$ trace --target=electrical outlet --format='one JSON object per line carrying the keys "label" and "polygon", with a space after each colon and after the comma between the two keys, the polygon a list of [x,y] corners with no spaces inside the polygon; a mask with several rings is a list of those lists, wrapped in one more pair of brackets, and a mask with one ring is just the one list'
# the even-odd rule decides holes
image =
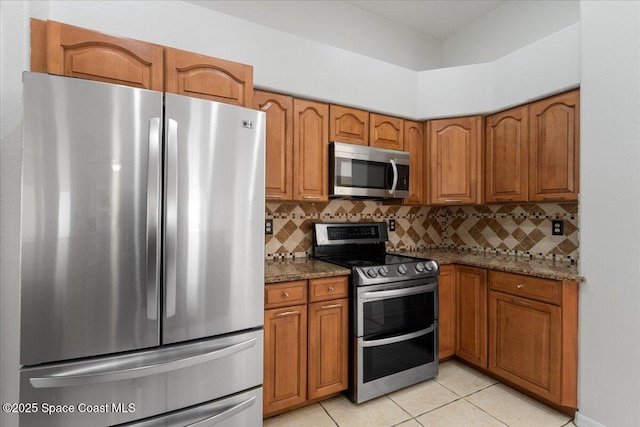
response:
{"label": "electrical outlet", "polygon": [[562,220],[552,220],[552,235],[557,235],[559,236],[564,235],[564,221]]}
{"label": "electrical outlet", "polygon": [[265,235],[272,235],[273,233],[273,220],[271,219],[265,219]]}
{"label": "electrical outlet", "polygon": [[395,231],[396,229],[396,223],[394,219],[390,219],[389,222],[389,230],[391,231]]}

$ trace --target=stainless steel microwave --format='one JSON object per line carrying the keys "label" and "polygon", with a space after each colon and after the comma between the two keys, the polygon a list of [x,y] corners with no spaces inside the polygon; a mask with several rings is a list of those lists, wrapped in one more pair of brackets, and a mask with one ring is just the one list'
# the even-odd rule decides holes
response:
{"label": "stainless steel microwave", "polygon": [[409,197],[409,153],[405,152],[339,142],[332,142],[329,146],[329,196],[335,198],[369,198],[373,199],[400,198]]}

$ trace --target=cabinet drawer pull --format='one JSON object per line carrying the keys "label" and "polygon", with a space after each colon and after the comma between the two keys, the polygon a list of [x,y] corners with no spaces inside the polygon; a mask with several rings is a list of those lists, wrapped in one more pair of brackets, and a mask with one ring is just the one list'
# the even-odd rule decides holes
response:
{"label": "cabinet drawer pull", "polygon": [[322,306],[321,309],[326,309],[338,307],[341,307],[341,304],[331,304],[333,305]]}
{"label": "cabinet drawer pull", "polygon": [[275,317],[280,317],[292,315],[296,314],[300,314],[299,313],[298,311],[287,311],[289,312],[284,312],[276,314]]}
{"label": "cabinet drawer pull", "polygon": [[331,294],[332,291],[333,293],[335,289],[334,288],[334,287],[330,286],[328,289],[328,290]]}
{"label": "cabinet drawer pull", "polygon": [[445,202],[459,202],[462,200],[458,199],[445,199]]}
{"label": "cabinet drawer pull", "polygon": [[512,303],[520,305],[529,307],[533,305],[532,304],[527,302],[515,299],[511,299],[511,301]]}
{"label": "cabinet drawer pull", "polygon": [[283,298],[287,298],[289,297],[289,293],[287,292],[283,292]]}
{"label": "cabinet drawer pull", "polygon": [[523,284],[519,284],[521,283],[517,284],[516,286],[518,289],[522,289],[523,288]]}
{"label": "cabinet drawer pull", "polygon": [[317,200],[321,200],[323,198],[320,196],[316,196],[302,195],[303,199]]}

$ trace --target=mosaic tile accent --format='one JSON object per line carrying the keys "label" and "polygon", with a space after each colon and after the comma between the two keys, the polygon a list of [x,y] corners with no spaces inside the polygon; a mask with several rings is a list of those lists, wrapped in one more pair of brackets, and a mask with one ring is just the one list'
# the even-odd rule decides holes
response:
{"label": "mosaic tile accent", "polygon": [[393,218],[396,222],[396,232],[389,232],[388,251],[431,249],[440,247],[442,243],[442,220],[432,213],[438,210],[426,207],[417,207],[385,205],[380,202],[371,201],[333,200],[325,204],[266,203],[265,217],[273,220],[273,235],[265,235],[265,253],[267,259],[292,258],[310,256],[313,236],[312,227],[313,222],[343,222],[388,221]]}
{"label": "mosaic tile accent", "polygon": [[[577,262],[579,245],[578,207],[578,203],[562,204],[501,205],[468,206],[449,208],[447,213],[448,223],[446,233],[443,237],[443,248],[488,252],[507,255],[528,256],[532,258],[555,259]],[[551,232],[553,219],[564,219],[564,236],[554,236]]]}
{"label": "mosaic tile accent", "polygon": [[[508,255],[527,256],[531,258],[555,259],[578,262],[578,203],[556,204],[493,205],[450,207],[417,207],[385,205],[375,201],[333,200],[324,204],[267,203],[265,208],[266,218],[273,220],[274,234],[265,236],[265,253],[267,259],[276,259],[306,257],[310,256],[312,245],[312,223],[317,222],[329,222],[396,221],[396,232],[389,231],[388,251],[435,249],[452,249]],[[564,219],[565,236],[554,236],[550,233],[552,219]]]}

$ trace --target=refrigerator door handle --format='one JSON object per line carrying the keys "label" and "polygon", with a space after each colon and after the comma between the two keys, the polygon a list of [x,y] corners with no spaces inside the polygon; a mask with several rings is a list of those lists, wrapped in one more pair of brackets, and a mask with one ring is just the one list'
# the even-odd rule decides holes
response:
{"label": "refrigerator door handle", "polygon": [[177,130],[178,124],[176,120],[167,119],[167,171],[166,188],[165,253],[166,313],[167,318],[174,316],[176,312],[177,244],[177,226],[178,202],[177,198],[178,182],[178,151]]}
{"label": "refrigerator door handle", "polygon": [[[165,354],[159,355],[155,352],[151,352],[144,355],[138,355],[126,356],[114,362],[113,360],[101,361],[80,368],[76,366],[66,367],[45,376],[30,378],[31,385],[35,388],[52,388],[87,385],[125,380],[166,373],[206,363],[241,352],[254,346],[258,338],[252,338],[242,342],[221,348],[216,348],[201,354],[193,354],[188,351],[180,351],[176,358],[176,352],[167,349]],[[198,352],[202,351],[199,347]]]}
{"label": "refrigerator door handle", "polygon": [[254,396],[224,411],[191,424],[186,425],[189,427],[210,427],[220,423],[225,420],[230,418],[247,409],[253,405],[257,399],[256,396]]}
{"label": "refrigerator door handle", "polygon": [[147,319],[152,320],[156,320],[158,316],[159,256],[159,246],[160,238],[159,234],[160,168],[160,143],[161,137],[160,118],[156,117],[149,120],[149,135],[148,139],[149,147],[148,179],[147,184],[147,237],[146,241],[147,249],[147,283],[146,287],[147,301]]}

